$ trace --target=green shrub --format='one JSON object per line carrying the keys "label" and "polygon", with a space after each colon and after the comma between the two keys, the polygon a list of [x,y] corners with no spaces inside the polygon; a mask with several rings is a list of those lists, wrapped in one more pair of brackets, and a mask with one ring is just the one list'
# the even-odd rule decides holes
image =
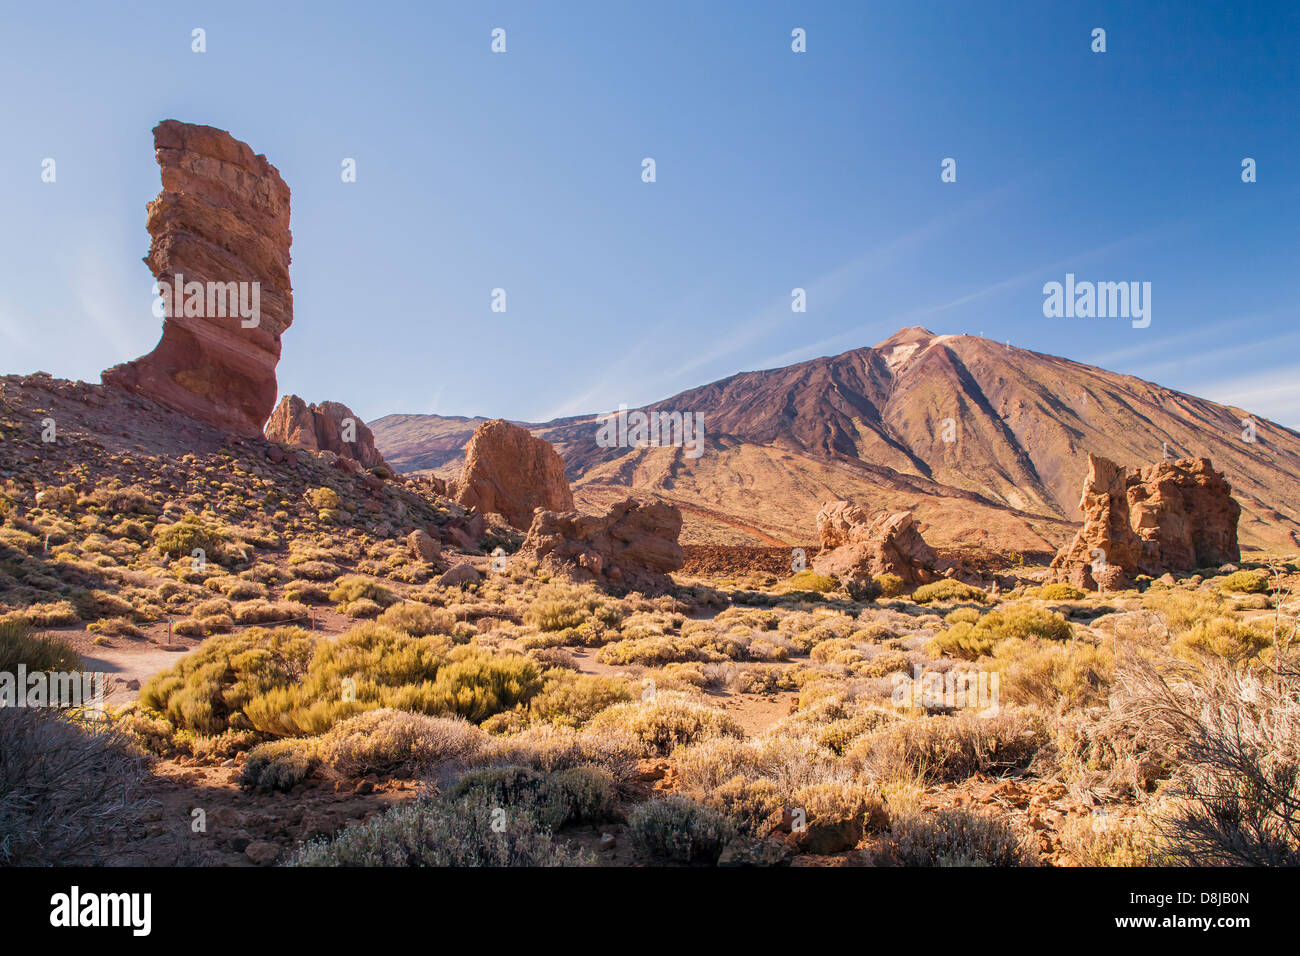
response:
{"label": "green shrub", "polygon": [[142,688],[139,699],[142,707],[166,718],[177,728],[208,735],[218,734],[230,728],[253,729],[244,712],[250,702],[269,691],[296,683],[306,671],[316,645],[312,636],[300,628],[286,627],[273,629],[251,628],[241,633],[209,639],[170,668],[149,679]]}
{"label": "green shrub", "polygon": [[363,600],[371,602],[383,609],[397,602],[398,598],[392,591],[373,579],[359,575],[348,575],[338,580],[330,594],[330,599],[344,606]]}
{"label": "green shrub", "polygon": [[959,622],[929,641],[927,649],[932,657],[946,656],[970,660],[992,653],[999,641],[1014,638],[1025,640],[1031,638],[1059,641],[1068,640],[1073,634],[1071,624],[1060,613],[1041,608],[1019,604],[993,610],[980,617],[975,623]]}
{"label": "green shrub", "polygon": [[716,864],[723,849],[735,834],[733,824],[719,812],[677,795],[673,795],[661,800],[648,800],[634,809],[628,819],[628,829],[633,843],[639,850],[660,861],[684,864]]}
{"label": "green shrub", "polygon": [[975,601],[983,603],[989,598],[983,590],[955,579],[945,579],[933,583],[922,585],[913,591],[910,599],[919,604],[926,604],[938,601]]}
{"label": "green shrub", "polygon": [[801,570],[782,582],[782,590],[795,590],[810,591],[824,594],[839,589],[839,583],[835,578],[817,573],[811,570]]}
{"label": "green shrub", "polygon": [[546,586],[524,614],[523,621],[545,632],[562,631],[569,628],[578,628],[590,621],[609,627],[617,627],[624,617],[624,610],[621,604],[605,597],[593,589],[558,583]]}
{"label": "green shrub", "polygon": [[1253,570],[1240,570],[1230,574],[1218,581],[1219,587],[1224,590],[1237,593],[1258,594],[1266,593],[1270,588],[1270,572],[1264,568]]}
{"label": "green shrub", "polygon": [[880,590],[880,594],[885,597],[890,598],[902,595],[906,589],[906,585],[900,576],[890,573],[886,573],[878,576],[874,579]]}
{"label": "green shrub", "polygon": [[288,791],[308,778],[319,766],[321,762],[314,740],[285,739],[267,742],[254,747],[248,754],[237,778],[238,785],[247,790],[263,790]]}
{"label": "green shrub", "polygon": [[154,545],[160,554],[173,558],[191,558],[195,550],[202,550],[207,557],[211,557],[221,542],[221,538],[217,532],[207,528],[196,518],[188,516],[176,524],[156,526],[153,533]]}
{"label": "green shrub", "polygon": [[336,511],[342,507],[342,501],[339,495],[332,489],[328,487],[320,487],[308,493],[308,499],[312,506],[319,510],[331,510]]}
{"label": "green shrub", "polygon": [[1057,582],[1030,589],[1025,596],[1046,600],[1077,600],[1087,597],[1087,592],[1067,582]]}
{"label": "green shrub", "polygon": [[16,674],[19,663],[24,665],[28,672],[70,672],[80,670],[81,658],[72,645],[60,638],[51,635],[33,634],[25,621],[18,619],[0,620],[0,673]]}

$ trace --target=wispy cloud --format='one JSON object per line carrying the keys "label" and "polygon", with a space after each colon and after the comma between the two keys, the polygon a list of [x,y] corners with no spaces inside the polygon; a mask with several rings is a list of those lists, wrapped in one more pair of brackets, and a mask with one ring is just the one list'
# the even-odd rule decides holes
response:
{"label": "wispy cloud", "polygon": [[[662,383],[664,390],[680,387],[692,374],[716,365],[795,323],[805,322],[807,316],[792,312],[788,294],[765,304],[731,323],[727,328],[713,335],[713,346],[695,350],[685,362],[645,379],[644,349],[660,339],[667,319],[656,324],[638,344],[629,348],[621,360],[609,368],[604,379],[562,403],[552,417],[588,412],[614,388],[626,389],[633,372],[641,372],[636,390],[645,392],[656,383]],[[803,285],[810,306],[820,310],[839,301],[871,275],[896,267],[905,257],[948,235],[959,222],[985,214],[1013,193],[1009,186],[969,199],[953,211],[916,228],[871,246],[847,261]],[[757,368],[770,367],[770,362],[753,366]]]}
{"label": "wispy cloud", "polygon": [[773,357],[766,362],[763,367],[778,366],[839,350],[843,348],[861,346],[865,335],[884,337],[904,327],[921,324],[935,316],[1039,279],[1048,274],[1107,256],[1123,248],[1155,239],[1166,226],[1139,232],[1125,238],[1074,254],[994,282],[948,301],[911,310],[867,323]]}
{"label": "wispy cloud", "polygon": [[1291,428],[1300,428],[1300,365],[1290,365],[1255,374],[1205,383],[1196,389],[1195,393],[1223,404],[1232,406],[1277,422]]}

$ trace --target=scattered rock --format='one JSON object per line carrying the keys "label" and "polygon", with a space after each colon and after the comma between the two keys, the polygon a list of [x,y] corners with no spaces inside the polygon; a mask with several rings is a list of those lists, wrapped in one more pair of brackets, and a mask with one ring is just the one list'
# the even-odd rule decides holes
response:
{"label": "scattered rock", "polygon": [[407,537],[407,544],[412,557],[427,563],[435,563],[440,559],[441,551],[439,542],[422,529],[416,529]]}
{"label": "scattered rock", "polygon": [[253,863],[260,866],[268,866],[274,863],[280,854],[280,847],[275,844],[265,841],[255,840],[247,845],[244,851],[245,856]]}
{"label": "scattered rock", "polygon": [[762,839],[746,836],[738,836],[730,841],[724,848],[716,864],[720,867],[768,867],[789,865],[794,855],[792,848],[783,841],[776,839]]}

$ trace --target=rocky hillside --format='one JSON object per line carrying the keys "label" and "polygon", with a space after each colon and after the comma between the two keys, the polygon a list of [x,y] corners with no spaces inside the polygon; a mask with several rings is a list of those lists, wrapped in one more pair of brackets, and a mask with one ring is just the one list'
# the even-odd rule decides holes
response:
{"label": "rocky hillside", "polygon": [[[598,416],[584,416],[528,426],[560,450],[580,506],[604,504],[631,489],[656,492],[678,503],[686,515],[685,540],[700,543],[777,544],[815,541],[814,515],[825,500],[847,497],[875,508],[915,511],[928,539],[940,544],[1027,550],[1055,549],[1071,535],[1089,452],[1135,467],[1167,457],[1208,457],[1226,474],[1242,507],[1241,538],[1244,548],[1291,548],[1300,543],[1300,434],[1257,418],[1254,443],[1243,441],[1241,420],[1249,413],[1095,367],[970,336],[936,335],[922,328],[908,328],[871,347],[771,370],[743,373],[678,394],[643,410],[691,411],[704,419],[708,449],[694,460],[677,448],[602,448],[597,444]],[[397,469],[457,474],[462,446],[481,419],[454,419],[428,415],[392,415],[371,423],[378,448]]]}

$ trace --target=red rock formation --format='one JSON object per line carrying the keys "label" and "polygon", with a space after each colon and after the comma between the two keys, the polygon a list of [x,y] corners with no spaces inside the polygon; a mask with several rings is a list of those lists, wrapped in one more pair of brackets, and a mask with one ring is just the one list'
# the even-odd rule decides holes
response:
{"label": "red rock formation", "polygon": [[543,568],[575,579],[610,584],[647,593],[672,588],[669,572],[679,570],[684,565],[684,555],[678,542],[682,521],[680,509],[664,502],[640,502],[629,498],[615,504],[605,516],[538,510],[519,554],[537,560]]}
{"label": "red rock formation", "polygon": [[351,458],[367,469],[384,465],[384,459],[375,447],[372,431],[345,405],[335,402],[308,405],[296,395],[287,395],[280,401],[266,426],[266,437],[271,440],[317,452],[331,451],[343,458]]}
{"label": "red rock formation", "polygon": [[862,581],[885,574],[896,574],[905,584],[916,585],[935,580],[942,575],[944,569],[938,555],[923,539],[910,512],[881,513],[871,518],[858,506],[844,500],[826,504],[817,515],[817,525],[823,548],[813,560],[813,570],[840,580]]}
{"label": "red rock formation", "polygon": [[533,436],[525,429],[499,419],[480,424],[467,446],[465,463],[460,479],[449,485],[449,494],[463,506],[484,513],[499,513],[515,528],[526,530],[532,525],[535,508],[561,512],[574,510],[574,502],[562,460],[548,441]]}
{"label": "red rock formation", "polygon": [[1100,584],[1111,590],[1128,586],[1137,568],[1143,544],[1131,527],[1125,469],[1108,459],[1089,454],[1089,466],[1079,507],[1084,516],[1084,524],[1074,537],[1054,558],[1050,566],[1052,579],[1066,581],[1086,590],[1097,590]]}
{"label": "red rock formation", "polygon": [[1222,474],[1214,470],[1209,458],[1157,462],[1131,475],[1110,460],[1090,455],[1081,504],[1085,525],[1052,561],[1050,579],[1068,581],[1086,589],[1117,589],[1130,585],[1136,573],[1158,576],[1173,571],[1189,571],[1241,560],[1236,528],[1241,510]]}
{"label": "red rock formation", "polygon": [[1139,571],[1155,576],[1173,570],[1192,570],[1241,561],[1237,530],[1241,507],[1231,495],[1231,486],[1206,458],[1156,462],[1128,479],[1127,495],[1133,528],[1141,539],[1142,551],[1138,561]]}
{"label": "red rock formation", "polygon": [[[273,165],[223,130],[166,120],[154,128],[156,158],[161,169],[162,191],[147,207],[147,227],[153,239],[146,261],[165,293],[181,280],[183,287],[168,297],[161,340],[150,354],[102,372],[102,382],[136,392],[223,430],[250,437],[260,435],[277,396],[275,371],[281,350],[281,336],[292,322],[292,295],[290,283],[290,191]],[[240,291],[251,307],[255,288],[257,314],[244,319],[236,308]],[[246,283],[240,290],[228,283]]]}

